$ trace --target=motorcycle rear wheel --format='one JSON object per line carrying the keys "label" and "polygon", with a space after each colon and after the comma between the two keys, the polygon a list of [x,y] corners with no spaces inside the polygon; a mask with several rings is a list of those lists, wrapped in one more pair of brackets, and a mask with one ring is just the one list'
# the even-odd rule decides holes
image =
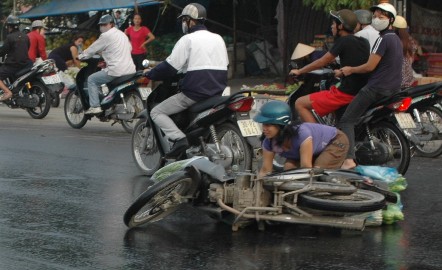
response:
{"label": "motorcycle rear wheel", "polygon": [[177,201],[175,195],[179,197],[189,195],[187,194],[193,184],[193,179],[187,175],[185,171],[176,173],[157,183],[151,186],[137,198],[127,210],[124,215],[124,223],[130,228],[136,227],[144,224],[158,221],[176,211],[183,202],[181,199]]}
{"label": "motorcycle rear wheel", "polygon": [[385,197],[381,194],[366,190],[358,190],[351,194],[341,195],[328,193],[326,192],[313,192],[304,194],[300,194],[300,199],[299,201],[301,205],[314,209],[320,210],[342,212],[369,212],[382,209],[386,205]]}
{"label": "motorcycle rear wheel", "polygon": [[[396,126],[391,123],[387,122],[379,122],[370,127],[370,131],[373,136],[373,138],[380,142],[385,144],[391,150],[393,155],[393,159],[383,164],[377,164],[367,163],[362,160],[358,158],[358,154],[356,150],[356,158],[358,163],[362,165],[375,165],[391,167],[396,168],[400,174],[405,175],[409,165],[411,157],[410,148],[408,141],[404,135]],[[359,142],[357,141],[368,142],[367,134],[364,132],[363,134],[364,138],[357,138],[356,145]]]}
{"label": "motorcycle rear wheel", "polygon": [[242,135],[238,127],[237,127],[231,123],[224,123],[216,127],[218,138],[221,144],[226,146],[230,148],[233,153],[233,160],[232,165],[238,165],[238,171],[243,172],[251,169],[252,165],[252,154],[251,149],[247,141]]}
{"label": "motorcycle rear wheel", "polygon": [[[145,107],[145,103],[142,99],[140,94],[136,91],[132,91],[126,94],[125,97],[125,101],[128,109],[134,116],[135,118]],[[133,119],[127,120],[123,120],[121,123],[125,131],[129,133],[132,133],[137,122],[137,119],[131,118]]]}
{"label": "motorcycle rear wheel", "polygon": [[140,119],[136,124],[133,131],[132,136],[132,155],[138,168],[142,171],[145,175],[150,176],[156,171],[160,168],[164,166],[165,162],[162,155],[159,150],[158,142],[149,123],[144,119]]}
{"label": "motorcycle rear wheel", "polygon": [[[420,117],[421,119],[421,123],[425,126],[435,127],[440,135],[442,132],[442,110],[434,106],[430,106],[419,110]],[[442,140],[425,140],[427,141],[422,140],[423,145],[415,145],[415,149],[419,156],[432,158],[436,158],[442,154]],[[422,139],[425,139],[425,135],[420,132],[417,136]],[[434,121],[433,123],[430,119],[430,114]],[[430,133],[426,136],[432,136]],[[416,125],[420,125],[417,122]]]}
{"label": "motorcycle rear wheel", "polygon": [[51,98],[50,94],[47,89],[42,83],[35,81],[36,82],[31,82],[31,87],[28,92],[32,95],[37,95],[39,98],[39,103],[36,107],[32,108],[28,108],[26,109],[28,113],[32,118],[37,119],[41,119],[45,117],[46,117],[49,112],[51,105]]}
{"label": "motorcycle rear wheel", "polygon": [[68,123],[72,128],[79,129],[83,127],[86,123],[88,119],[84,112],[85,112],[80,98],[77,94],[76,96],[76,91],[70,91],[67,95],[65,99],[64,110],[65,117]]}

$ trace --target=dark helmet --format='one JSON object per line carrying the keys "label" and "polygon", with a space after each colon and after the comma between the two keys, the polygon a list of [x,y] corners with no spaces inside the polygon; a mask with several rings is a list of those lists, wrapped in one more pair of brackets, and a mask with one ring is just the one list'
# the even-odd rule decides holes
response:
{"label": "dark helmet", "polygon": [[101,16],[99,21],[98,24],[99,25],[111,23],[114,23],[114,20],[112,16],[108,14],[104,14],[106,15]]}
{"label": "dark helmet", "polygon": [[274,100],[268,102],[263,105],[258,113],[254,116],[253,120],[259,123],[268,124],[282,125],[286,125],[290,123],[291,119],[291,111],[289,106],[285,102]]}
{"label": "dark helmet", "polygon": [[360,24],[365,25],[370,25],[372,21],[372,19],[373,13],[368,10],[364,10],[360,9],[353,12],[355,13]]}
{"label": "dark helmet", "polygon": [[330,11],[330,14],[337,20],[341,23],[346,31],[353,32],[357,25],[358,20],[357,17],[354,12],[348,9],[341,9],[343,10],[335,11]]}
{"label": "dark helmet", "polygon": [[178,17],[178,19],[180,19],[185,16],[187,16],[195,20],[205,20],[207,16],[206,10],[205,7],[200,4],[196,3],[192,3],[185,6],[185,7],[182,11],[182,12]]}
{"label": "dark helmet", "polygon": [[11,15],[9,15],[6,20],[6,25],[15,26],[19,25],[20,23],[19,18],[15,16]]}

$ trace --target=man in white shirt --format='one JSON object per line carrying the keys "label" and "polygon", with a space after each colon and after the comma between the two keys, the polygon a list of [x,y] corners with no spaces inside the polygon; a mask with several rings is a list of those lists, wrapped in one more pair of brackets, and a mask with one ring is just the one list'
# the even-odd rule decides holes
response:
{"label": "man in white shirt", "polygon": [[117,78],[125,75],[134,74],[136,71],[131,55],[131,44],[126,35],[121,31],[114,27],[115,25],[114,21],[111,15],[107,14],[101,17],[99,21],[101,35],[92,45],[81,54],[80,54],[78,59],[89,58],[96,54],[100,54],[106,63],[106,68],[94,73],[88,77],[88,87],[90,108],[84,114],[98,114],[102,112],[99,98],[101,85],[108,83]]}
{"label": "man in white shirt", "polygon": [[188,146],[188,142],[186,136],[176,125],[169,116],[183,111],[197,102],[219,95],[220,96],[227,85],[227,75],[228,57],[225,43],[221,36],[217,34],[209,32],[204,25],[206,18],[206,9],[201,5],[197,3],[191,3],[184,8],[178,19],[181,20],[184,36],[178,41],[169,57],[145,75],[152,80],[161,80],[173,76],[178,72],[186,73],[181,86],[181,92],[170,97],[158,105],[151,111],[150,115],[155,124],[159,126],[165,134],[174,144],[170,151],[166,153],[166,157],[171,158],[176,157],[182,153]]}
{"label": "man in white shirt", "polygon": [[354,11],[358,19],[358,24],[355,30],[353,31],[355,32],[354,36],[366,38],[369,42],[370,46],[370,51],[371,51],[375,42],[379,36],[379,32],[371,26],[372,19],[373,13],[368,10],[358,10]]}

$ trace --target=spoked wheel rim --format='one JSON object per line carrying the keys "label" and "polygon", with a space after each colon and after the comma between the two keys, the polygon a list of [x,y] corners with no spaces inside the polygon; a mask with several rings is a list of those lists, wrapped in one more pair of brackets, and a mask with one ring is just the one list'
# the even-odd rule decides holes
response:
{"label": "spoked wheel rim", "polygon": [[188,190],[192,183],[192,178],[183,178],[167,186],[154,195],[133,217],[131,221],[131,225],[134,225],[142,223],[151,222],[157,221],[168,215],[172,212],[176,210],[183,203],[180,199]]}
{"label": "spoked wheel rim", "polygon": [[220,144],[228,147],[232,153],[233,156],[232,165],[237,166],[238,171],[246,171],[251,169],[251,152],[249,146],[244,138],[241,134],[238,128],[230,124],[219,126],[218,131],[218,135]]}
{"label": "spoked wheel rim", "polygon": [[423,126],[423,130],[417,128],[417,136],[421,143],[416,145],[417,151],[420,155],[428,157],[435,157],[439,156],[442,152],[442,140],[431,140],[435,133],[437,137],[442,130],[442,112],[440,109],[433,107],[429,107],[420,113],[421,122]]}
{"label": "spoked wheel rim", "polygon": [[80,97],[73,92],[72,92],[67,95],[66,99],[65,110],[65,114],[68,121],[71,125],[76,127],[78,126],[80,127],[85,126],[84,125],[86,121],[86,117],[85,113]]}
{"label": "spoked wheel rim", "polygon": [[[134,118],[135,117],[144,109],[144,105],[143,101],[138,93],[130,93],[132,94],[128,95],[125,101],[127,106],[128,114],[132,114]],[[122,121],[123,126],[125,130],[129,133],[132,133],[134,129],[136,123],[136,119],[129,119],[131,120],[126,120]]]}
{"label": "spoked wheel rim", "polygon": [[157,141],[154,136],[153,131],[151,127],[146,125],[146,120],[139,120],[142,121],[138,124],[136,126],[132,136],[133,151],[133,155],[135,159],[136,163],[140,169],[149,174],[151,174],[161,166],[160,161],[162,157],[159,151]]}

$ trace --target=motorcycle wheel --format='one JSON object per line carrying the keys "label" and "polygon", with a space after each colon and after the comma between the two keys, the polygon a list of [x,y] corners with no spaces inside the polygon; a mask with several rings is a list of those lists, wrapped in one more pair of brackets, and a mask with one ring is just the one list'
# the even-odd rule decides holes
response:
{"label": "motorcycle wheel", "polygon": [[382,209],[386,205],[385,197],[381,194],[366,190],[358,190],[351,194],[341,195],[333,194],[326,192],[312,192],[304,194],[300,194],[300,205],[319,210],[342,212],[369,212]]}
{"label": "motorcycle wheel", "polygon": [[32,118],[37,119],[41,119],[45,117],[48,113],[50,109],[51,105],[51,99],[50,94],[47,89],[42,83],[38,82],[33,82],[31,83],[31,87],[28,92],[32,95],[37,95],[40,99],[38,104],[36,107],[32,108],[28,108],[26,109],[28,113]]}
{"label": "motorcycle wheel", "polygon": [[[133,114],[135,118],[143,109],[144,109],[145,105],[139,93],[135,91],[132,91],[125,95],[125,100],[127,107],[128,111]],[[129,120],[124,120],[122,121],[122,125],[125,131],[129,133],[133,133],[134,127],[136,123],[136,119],[133,118]]]}
{"label": "motorcycle wheel", "polygon": [[[405,175],[409,165],[411,157],[410,148],[408,141],[401,131],[394,125],[388,122],[379,122],[370,127],[370,131],[373,136],[373,138],[379,142],[383,143],[390,148],[393,154],[393,159],[383,164],[378,164],[376,165],[391,167],[396,168],[400,174]],[[361,140],[357,140],[356,144],[360,141],[366,142],[369,141],[365,132],[364,133],[364,138],[361,138]],[[358,163],[362,165],[365,164],[363,160],[358,159],[358,155],[356,152],[356,158]],[[374,165],[373,163],[368,165]]]}
{"label": "motorcycle wheel", "polygon": [[130,228],[136,227],[144,224],[158,221],[176,211],[184,201],[179,197],[188,195],[187,193],[191,188],[194,180],[188,176],[186,172],[182,171],[174,174],[159,182],[151,186],[137,198],[127,210],[124,215],[124,223]]}
{"label": "motorcycle wheel", "polygon": [[237,165],[240,172],[251,170],[252,164],[252,153],[249,145],[246,140],[242,135],[238,127],[230,123],[224,123],[216,128],[217,133],[220,144],[224,145],[230,148],[233,153],[233,158],[232,165]]}
{"label": "motorcycle wheel", "polygon": [[132,136],[132,154],[134,159],[137,166],[145,175],[150,176],[156,171],[160,168],[163,167],[165,162],[162,155],[159,150],[157,140],[153,133],[153,131],[146,119],[140,119],[136,124],[133,131]]}
{"label": "motorcycle wheel", "polygon": [[[433,158],[440,156],[442,153],[442,140],[425,140],[426,135],[431,138],[432,134],[424,133],[427,127],[435,128],[439,135],[442,131],[442,110],[436,107],[431,106],[423,109],[419,111],[421,122],[424,127],[424,131],[417,129],[416,136],[421,139],[422,145],[415,145],[416,152],[419,156]],[[432,118],[435,121],[431,121]],[[420,125],[417,122],[416,125]]]}
{"label": "motorcycle wheel", "polygon": [[87,120],[82,103],[79,96],[77,94],[76,96],[76,91],[70,91],[67,95],[65,99],[64,110],[65,117],[67,121],[70,126],[76,129],[80,129],[81,128],[86,124]]}

